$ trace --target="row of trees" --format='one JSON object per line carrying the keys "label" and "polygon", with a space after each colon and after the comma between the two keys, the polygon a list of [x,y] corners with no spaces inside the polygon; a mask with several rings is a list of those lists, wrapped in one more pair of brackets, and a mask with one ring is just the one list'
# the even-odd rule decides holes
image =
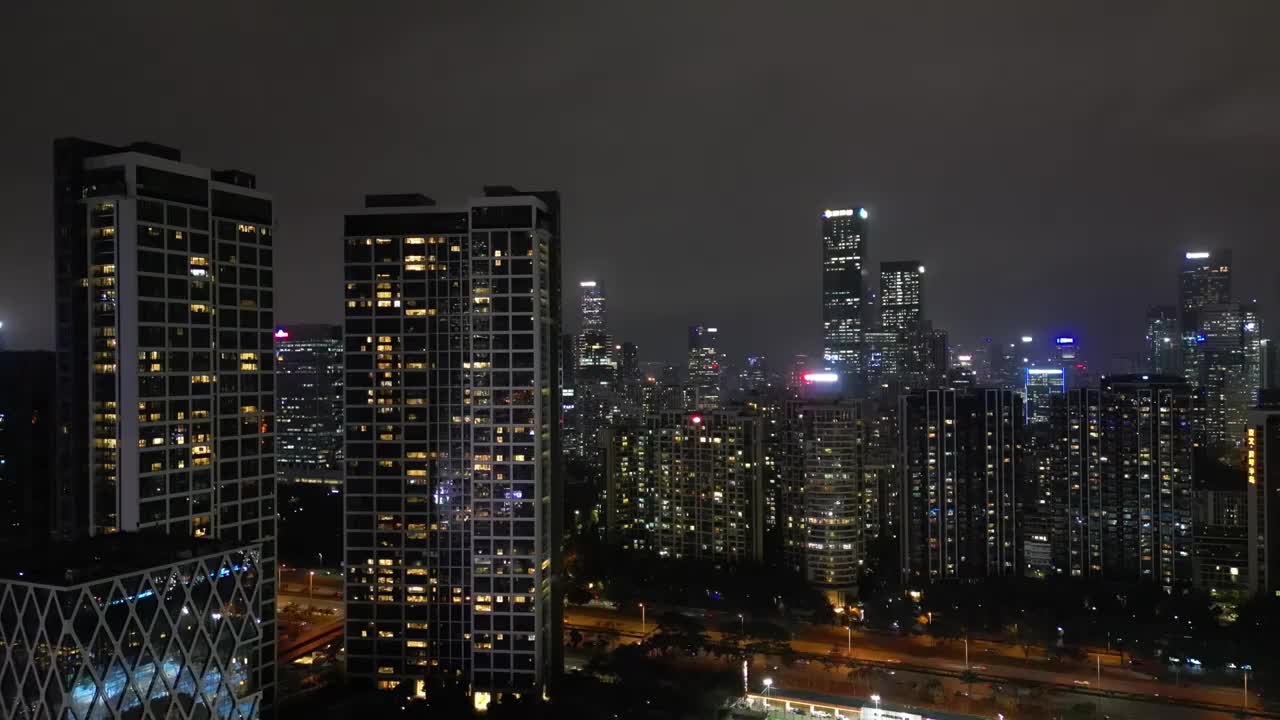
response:
{"label": "row of trees", "polygon": [[1095,648],[1108,648],[1130,658],[1193,657],[1210,666],[1249,664],[1260,671],[1280,666],[1280,647],[1266,639],[1280,632],[1280,599],[1262,596],[1230,606],[1204,592],[1190,589],[1169,593],[1155,584],[1119,584],[1070,579],[993,578],[980,583],[938,583],[925,587],[918,602],[912,601],[897,584],[869,575],[859,589],[867,626],[884,630],[924,631],[941,640],[978,636],[1021,645],[1027,654],[1041,650],[1050,657],[1077,657]]}
{"label": "row of trees", "polygon": [[604,543],[595,532],[583,532],[573,536],[565,556],[565,570],[570,581],[565,595],[568,602],[581,604],[596,598],[609,601],[631,608],[642,602],[701,608],[728,613],[744,612],[753,616],[775,614],[784,609],[800,612],[819,622],[832,622],[833,610],[822,594],[811,588],[801,576],[764,565],[747,563],[730,566],[721,566],[702,560],[661,558],[652,553],[621,550]]}

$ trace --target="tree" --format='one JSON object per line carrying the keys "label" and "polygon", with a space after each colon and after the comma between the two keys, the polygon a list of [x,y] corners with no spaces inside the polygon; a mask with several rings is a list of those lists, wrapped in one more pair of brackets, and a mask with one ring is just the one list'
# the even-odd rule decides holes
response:
{"label": "tree", "polygon": [[852,684],[856,688],[859,681],[866,681],[869,677],[869,671],[866,666],[851,660],[847,662],[848,671],[847,676]]}
{"label": "tree", "polygon": [[843,654],[840,648],[837,646],[831,649],[821,660],[825,670],[829,672],[840,666],[844,659]]}
{"label": "tree", "polygon": [[927,627],[929,635],[937,642],[943,643],[963,637],[964,629],[951,614],[943,613],[941,614],[932,614]]}
{"label": "tree", "polygon": [[960,676],[960,680],[966,684],[966,695],[971,696],[972,694],[972,687],[973,683],[977,682],[979,678],[972,670],[966,669]]}
{"label": "tree", "polygon": [[591,592],[582,587],[577,585],[573,585],[566,590],[565,600],[570,604],[579,605],[584,605],[590,602],[594,597]]}

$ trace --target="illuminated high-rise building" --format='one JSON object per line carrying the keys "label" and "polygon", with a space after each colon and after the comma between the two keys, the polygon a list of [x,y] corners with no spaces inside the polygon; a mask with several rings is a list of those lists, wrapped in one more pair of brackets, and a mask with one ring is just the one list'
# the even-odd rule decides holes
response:
{"label": "illuminated high-rise building", "polygon": [[735,410],[661,412],[647,417],[642,425],[621,425],[610,432],[608,475],[609,508],[607,536],[626,548],[651,550],[665,558],[693,558],[728,563],[760,562],[763,558],[764,512],[761,421],[757,415]]}
{"label": "illuminated high-rise building", "polygon": [[1156,374],[1178,374],[1181,370],[1182,346],[1178,320],[1178,308],[1174,306],[1161,305],[1149,308],[1146,315],[1145,354],[1145,371]]}
{"label": "illuminated high-rise building", "polygon": [[899,459],[903,493],[899,535],[903,580],[975,579],[990,576],[1005,576],[1020,573],[1018,508],[1024,421],[1022,397],[1013,391],[994,389],[962,391],[941,388],[899,398],[900,437]]}
{"label": "illuminated high-rise building", "polygon": [[1197,339],[1201,334],[1200,309],[1205,306],[1231,303],[1231,250],[1216,250],[1212,251],[1185,251],[1179,278],[1179,327],[1182,356],[1182,374],[1193,384],[1200,383],[1203,376],[1201,344]]}
{"label": "illuminated high-rise building", "polygon": [[277,411],[276,418],[276,467],[278,479],[283,483],[297,483],[341,485],[343,461],[343,344],[341,327],[330,325],[299,325],[277,328],[274,334],[275,343]]}
{"label": "illuminated high-rise building", "polygon": [[1106,512],[1102,492],[1102,469],[1101,396],[1097,388],[1071,388],[1050,398],[1048,421],[1031,429],[1026,450],[1031,469],[1024,506],[1024,574],[1037,577],[1060,576],[1101,578],[1103,569],[1102,536]]}
{"label": "illuminated high-rise building", "polygon": [[1249,590],[1252,595],[1263,594],[1271,596],[1280,591],[1280,391],[1263,391],[1256,409],[1251,409],[1245,434],[1246,465],[1247,539],[1247,554]]}
{"label": "illuminated high-rise building", "polygon": [[804,556],[804,576],[813,586],[827,592],[836,605],[843,605],[856,593],[856,584],[865,561],[866,502],[863,494],[864,472],[864,433],[863,402],[812,403],[800,408],[797,419],[802,447],[801,469],[803,486]]}
{"label": "illuminated high-rise building", "polygon": [[721,355],[717,327],[691,326],[688,333],[687,397],[687,406],[691,408],[706,409],[714,409],[720,405],[721,379]]}
{"label": "illuminated high-rise building", "polygon": [[578,284],[582,292],[580,311],[580,331],[577,337],[576,368],[575,387],[592,386],[608,386],[614,382],[617,368],[614,345],[607,326],[606,301],[603,285],[597,281],[583,281]]}
{"label": "illuminated high-rise building", "polygon": [[1192,502],[1193,404],[1191,387],[1180,377],[1148,375],[1106,377],[1101,384],[1102,498],[1104,509],[1102,553],[1103,574],[1107,580],[1148,581],[1167,587],[1191,582],[1192,530]]}
{"label": "illuminated high-rise building", "polygon": [[571,453],[584,459],[588,468],[597,469],[602,453],[603,434],[618,404],[618,366],[617,350],[608,331],[604,288],[600,282],[591,280],[579,282],[579,288],[582,292],[580,308],[580,332],[576,335],[573,421],[567,444]]}
{"label": "illuminated high-rise building", "polygon": [[1255,307],[1238,303],[1207,304],[1198,308],[1199,332],[1196,338],[1200,368],[1200,383],[1204,393],[1204,435],[1207,442],[1220,448],[1234,447],[1242,441],[1248,410],[1255,406],[1260,379],[1258,364],[1261,349],[1260,326]]}
{"label": "illuminated high-rise building", "polygon": [[1048,422],[1051,404],[1053,396],[1063,394],[1065,390],[1065,373],[1063,368],[1032,367],[1025,370],[1024,393],[1027,424],[1040,424]]}
{"label": "illuminated high-rise building", "polygon": [[348,674],[409,695],[422,693],[437,680],[471,689],[479,706],[500,694],[541,692],[560,670],[562,641],[560,558],[562,478],[560,474],[558,356],[560,348],[559,201],[555,192],[522,192],[510,187],[485,187],[485,194],[456,209],[439,208],[422,195],[368,196],[365,208],[345,217],[346,464],[345,481],[346,650]]}
{"label": "illuminated high-rise building", "polygon": [[[275,504],[273,308],[273,200],[257,188],[254,175],[235,170],[215,171],[182,161],[179,150],[146,143],[114,147],[77,139],[61,139],[54,144],[55,277],[58,354],[58,515],[61,534],[70,538],[146,531],[185,539],[214,537],[232,546],[257,579],[249,615],[261,619],[236,645],[243,682],[225,685],[238,706],[252,706],[254,714],[274,704]],[[201,660],[173,655],[156,661],[182,663]]]}
{"label": "illuminated high-rise building", "polygon": [[920,328],[924,320],[924,294],[925,266],[918,260],[881,262],[879,285],[879,313],[881,330],[909,334]]}
{"label": "illuminated high-rise building", "polygon": [[864,325],[863,309],[865,286],[862,272],[866,253],[868,211],[863,208],[851,209],[829,209],[822,212],[821,225],[823,244],[823,362],[829,368],[853,378],[861,378]]}

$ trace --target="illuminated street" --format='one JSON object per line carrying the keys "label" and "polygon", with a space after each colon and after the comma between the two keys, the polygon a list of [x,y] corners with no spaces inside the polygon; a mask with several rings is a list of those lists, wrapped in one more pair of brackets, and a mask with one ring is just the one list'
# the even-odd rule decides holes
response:
{"label": "illuminated street", "polygon": [[[835,649],[843,660],[848,658],[851,638],[853,659],[880,670],[876,675],[891,684],[901,684],[906,677],[918,676],[917,684],[940,678],[950,695],[963,689],[957,677],[964,671],[964,650],[960,641],[933,648],[928,638],[903,638],[854,632],[851,637],[841,627],[802,625],[795,627],[791,647],[799,654],[822,659]],[[1003,681],[1050,686],[1055,691],[1077,697],[1079,702],[1094,702],[1098,697],[1098,667],[1063,663],[1061,669],[1046,667],[1048,660],[1025,660],[1008,653],[987,652],[988,642],[971,649],[970,664],[978,679],[974,686],[998,685]],[[1225,707],[1242,707],[1243,689],[1204,685],[1176,686],[1146,678],[1128,669],[1101,667],[1101,691],[1153,699],[1167,699]],[[567,607],[566,627],[639,639],[641,631],[641,618],[599,608]],[[834,691],[848,669],[827,670],[817,659],[779,670],[793,687]],[[1168,701],[1156,706],[1140,702],[1167,717]],[[1260,707],[1259,696],[1250,688],[1250,707]],[[650,615],[644,629],[651,634],[655,629],[654,615]],[[709,632],[714,641],[726,639],[721,633]],[[1208,717],[1195,709],[1189,717]],[[1106,703],[1118,702],[1108,696]]]}

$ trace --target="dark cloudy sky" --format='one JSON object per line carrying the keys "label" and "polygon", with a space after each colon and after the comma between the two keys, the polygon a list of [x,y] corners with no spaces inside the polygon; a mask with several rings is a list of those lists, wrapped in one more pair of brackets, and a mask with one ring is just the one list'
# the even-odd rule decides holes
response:
{"label": "dark cloudy sky", "polygon": [[606,283],[615,334],[639,342],[644,358],[678,357],[690,322],[717,324],[731,351],[782,354],[815,349],[819,342],[819,212],[823,207],[865,205],[874,213],[870,261],[917,258],[928,264],[929,314],[959,342],[990,335],[1070,331],[1081,335],[1095,361],[1139,347],[1145,305],[1172,301],[1178,257],[1190,246],[1228,246],[1235,251],[1237,295],[1276,309],[1280,241],[1280,55],[1275,42],[1280,3],[878,2],[508,3],[486,2],[10,3],[0,26],[0,218],[0,317],[11,327],[11,347],[51,345],[50,143],[58,135],[79,135],[113,143],[145,138],[178,147],[195,163],[252,170],[278,201],[278,316],[281,321],[338,321],[340,310],[339,217],[367,192],[422,191],[444,202],[459,201],[489,182],[562,190],[566,284],[589,277]]}

